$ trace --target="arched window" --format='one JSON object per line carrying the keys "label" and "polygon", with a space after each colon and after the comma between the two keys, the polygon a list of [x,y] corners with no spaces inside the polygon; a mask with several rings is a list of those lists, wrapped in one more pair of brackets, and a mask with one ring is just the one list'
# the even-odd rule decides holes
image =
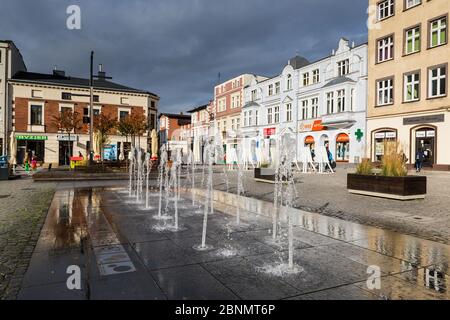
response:
{"label": "arched window", "polygon": [[292,90],[292,76],[290,73],[287,77],[287,90]]}

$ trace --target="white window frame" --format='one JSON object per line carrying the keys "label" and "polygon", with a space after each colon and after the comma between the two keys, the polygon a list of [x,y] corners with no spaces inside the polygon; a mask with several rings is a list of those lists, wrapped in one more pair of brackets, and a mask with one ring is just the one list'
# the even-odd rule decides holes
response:
{"label": "white window frame", "polygon": [[273,124],[273,110],[272,108],[268,108],[267,113],[267,123],[269,124]]}
{"label": "white window frame", "polygon": [[274,92],[274,85],[272,84],[271,83],[268,87],[268,96],[273,96]]}
{"label": "white window frame", "polygon": [[318,69],[316,69],[312,71],[313,77],[312,76],[313,84],[319,83],[320,81],[320,70]]}
{"label": "white window frame", "polygon": [[292,112],[292,103],[287,103],[286,106],[286,122],[291,122],[293,121]]}
{"label": "white window frame", "polygon": [[276,82],[275,85],[275,95],[280,94],[281,92],[281,84],[280,82]]}
{"label": "white window frame", "polygon": [[[441,17],[430,22],[429,26],[430,30],[430,41],[429,39],[430,48],[439,47],[437,46],[445,45],[448,41],[448,18],[446,17]],[[438,43],[434,45],[432,44],[433,34],[437,32],[438,34]],[[441,30],[445,30],[446,37],[444,42],[441,42],[440,36]],[[435,22],[439,22],[438,23],[437,27],[434,28],[433,25]],[[444,26],[443,21],[445,21],[445,25]]]}
{"label": "white window frame", "polygon": [[[404,77],[404,101],[407,102],[419,101],[420,99],[420,73],[418,72],[412,72],[414,73],[405,74]],[[415,93],[414,92],[415,86],[417,86],[417,94],[418,94],[417,98],[412,97],[411,99],[408,99],[408,90],[411,86],[411,92]],[[410,76],[411,77],[411,81],[409,81]]]}
{"label": "white window frame", "polygon": [[[428,73],[428,79],[429,77],[428,86],[428,97],[431,98],[436,98],[445,97],[447,94],[448,88],[447,90],[448,83],[447,76],[448,70],[447,72],[448,67],[446,66],[440,65],[442,66],[438,66],[429,68]],[[432,95],[433,89],[433,82],[436,82],[438,95]],[[445,79],[444,93],[440,93],[442,88],[441,85],[441,79]],[[432,75],[435,70],[439,71],[438,72],[437,77]],[[445,70],[445,74],[443,75],[441,70]]]}
{"label": "white window frame", "polygon": [[120,120],[120,114],[122,111],[126,111],[128,114],[129,117],[131,114],[131,109],[129,108],[118,108],[118,110],[117,119]]}
{"label": "white window frame", "polygon": [[[45,103],[43,102],[30,101],[28,104],[28,121],[27,125],[32,126],[45,126]],[[31,124],[31,106],[40,106],[42,111],[41,119],[42,118],[41,124]]]}
{"label": "white window frame", "polygon": [[350,63],[349,59],[345,59],[343,60],[342,60],[337,63],[338,65],[338,76],[344,76],[350,73]]}
{"label": "white window frame", "polygon": [[405,0],[405,9],[409,9],[419,5],[422,4],[422,0]]}
{"label": "white window frame", "polygon": [[337,91],[337,113],[341,113],[346,111],[346,90],[344,89],[342,89]]}
{"label": "white window frame", "polygon": [[[416,26],[405,31],[405,46],[404,50],[405,54],[411,54],[416,53],[421,51],[421,28],[420,26]],[[412,50],[410,53],[408,50],[408,42],[411,41],[412,43]],[[419,42],[419,47],[417,50],[415,49],[416,45],[416,42]]]}
{"label": "white window frame", "polygon": [[274,123],[276,124],[280,123],[280,108],[281,107],[277,106],[275,107],[274,108]]}
{"label": "white window frame", "polygon": [[392,60],[394,59],[394,35],[390,35],[386,37],[378,40],[377,43],[377,62],[380,63]]}
{"label": "white window frame", "polygon": [[287,91],[291,91],[293,89],[292,80],[292,75],[290,74],[288,75],[287,76],[287,81],[286,83]]}
{"label": "white window frame", "polygon": [[379,21],[381,21],[393,16],[395,13],[395,5],[394,0],[386,0],[384,1],[379,3],[377,9],[378,22]]}
{"label": "white window frame", "polygon": [[328,92],[327,94],[326,92],[327,108],[327,114],[333,114],[334,112],[335,107],[334,104],[334,92]]}
{"label": "white window frame", "polygon": [[319,117],[319,99],[316,97],[311,99],[311,117],[314,119]]}
{"label": "white window frame", "polygon": [[302,103],[302,120],[306,120],[309,119],[308,109],[309,107],[309,101],[307,100],[303,100]]}
{"label": "white window frame", "polygon": [[[383,106],[392,105],[394,102],[394,79],[392,78],[385,78],[387,79],[382,79],[377,81],[376,83],[377,101],[377,106]],[[382,100],[380,100],[380,93],[384,92],[382,96]]]}
{"label": "white window frame", "polygon": [[303,86],[309,86],[310,84],[310,74],[309,72],[305,72],[303,75]]}

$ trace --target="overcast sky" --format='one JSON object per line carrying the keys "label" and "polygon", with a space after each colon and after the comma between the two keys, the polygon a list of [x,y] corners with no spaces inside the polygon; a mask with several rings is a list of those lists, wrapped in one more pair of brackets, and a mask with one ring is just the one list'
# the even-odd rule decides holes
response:
{"label": "overcast sky", "polygon": [[[71,76],[88,77],[90,51],[95,50],[95,64],[102,63],[107,74],[113,77],[115,82],[156,93],[161,97],[160,112],[179,112],[209,102],[220,71],[223,80],[245,73],[273,76],[280,73],[289,58],[299,54],[311,61],[327,56],[337,45],[340,37],[345,37],[359,44],[367,41],[366,14],[367,0],[159,0],[71,0],[0,0],[0,39],[13,40],[22,52],[29,71],[49,73],[55,65]],[[67,7],[74,4],[81,7],[81,30],[70,30],[66,28]]]}

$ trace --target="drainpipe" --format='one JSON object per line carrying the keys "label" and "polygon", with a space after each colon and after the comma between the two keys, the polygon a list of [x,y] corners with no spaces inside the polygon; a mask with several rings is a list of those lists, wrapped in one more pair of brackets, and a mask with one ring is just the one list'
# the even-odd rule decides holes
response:
{"label": "drainpipe", "polygon": [[[9,102],[9,85],[8,81],[9,67],[9,59],[10,45],[9,43],[6,49],[5,60],[5,92],[4,90],[5,95],[4,114],[4,122],[3,120],[4,126],[4,139],[2,140],[3,148],[5,155],[9,155],[10,157],[9,150],[9,144],[7,143],[9,138],[9,123],[10,123],[8,115],[9,107],[10,107]],[[11,109],[11,113],[12,115],[12,111]]]}

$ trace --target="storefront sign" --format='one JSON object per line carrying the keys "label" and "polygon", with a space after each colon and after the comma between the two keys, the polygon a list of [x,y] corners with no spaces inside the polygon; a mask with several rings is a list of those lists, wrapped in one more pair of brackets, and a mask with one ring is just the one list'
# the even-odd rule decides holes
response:
{"label": "storefront sign", "polygon": [[263,130],[264,135],[265,137],[269,137],[276,134],[276,128],[267,128]]}
{"label": "storefront sign", "polygon": [[416,138],[423,138],[427,137],[432,138],[430,137],[435,137],[435,131],[433,130],[429,130],[431,131],[417,131],[416,134]]}
{"label": "storefront sign", "polygon": [[317,121],[306,123],[301,123],[299,127],[299,132],[309,132],[313,131],[314,132],[318,131],[322,131],[326,129],[322,124],[322,121],[320,120],[315,120]]}
{"label": "storefront sign", "polygon": [[58,134],[57,137],[57,141],[69,141],[76,142],[77,140],[77,136],[75,135],[70,135],[70,139],[69,140],[69,135],[65,134]]}
{"label": "storefront sign", "polygon": [[48,136],[32,135],[17,135],[16,138],[18,140],[35,140],[33,141],[40,140],[48,140]]}
{"label": "storefront sign", "polygon": [[419,124],[434,123],[445,122],[445,114],[438,114],[440,115],[425,116],[421,116],[403,119],[403,125],[414,125]]}
{"label": "storefront sign", "polygon": [[395,139],[397,137],[396,132],[386,132],[386,138],[389,139]]}

